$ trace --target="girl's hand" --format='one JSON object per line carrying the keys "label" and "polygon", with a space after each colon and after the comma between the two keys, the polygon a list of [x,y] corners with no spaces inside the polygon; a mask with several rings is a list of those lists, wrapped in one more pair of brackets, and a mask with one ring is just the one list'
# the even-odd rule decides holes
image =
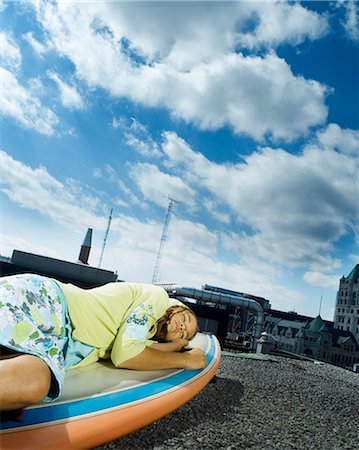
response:
{"label": "girl's hand", "polygon": [[178,339],[178,340],[170,342],[160,343],[155,343],[151,345],[151,348],[159,351],[166,352],[177,352],[181,350],[188,345],[188,341],[185,339]]}
{"label": "girl's hand", "polygon": [[186,339],[179,339],[176,341],[173,342],[178,346],[178,350],[177,351],[181,350],[189,345],[189,341]]}
{"label": "girl's hand", "polygon": [[203,368],[206,364],[207,363],[205,355],[203,351],[197,348],[196,348],[184,353],[184,355],[186,358],[186,363],[184,367],[187,370],[194,370]]}

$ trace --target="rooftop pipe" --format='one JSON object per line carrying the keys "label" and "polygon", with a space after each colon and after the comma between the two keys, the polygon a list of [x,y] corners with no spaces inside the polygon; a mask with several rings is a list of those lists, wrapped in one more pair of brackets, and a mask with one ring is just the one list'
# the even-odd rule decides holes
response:
{"label": "rooftop pipe", "polygon": [[195,299],[207,303],[214,303],[226,305],[230,305],[256,313],[256,319],[253,343],[253,348],[255,351],[257,340],[260,338],[264,321],[264,314],[262,306],[255,301],[236,295],[231,295],[210,291],[193,288],[183,287],[176,284],[159,284],[162,288],[166,290],[169,295],[173,297],[178,297],[180,296]]}

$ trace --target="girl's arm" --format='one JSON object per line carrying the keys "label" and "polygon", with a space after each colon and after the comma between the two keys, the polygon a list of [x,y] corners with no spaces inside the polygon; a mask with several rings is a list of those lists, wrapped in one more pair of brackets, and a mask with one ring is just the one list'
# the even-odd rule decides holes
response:
{"label": "girl's arm", "polygon": [[164,352],[177,352],[181,350],[187,346],[189,342],[188,340],[184,339],[180,339],[180,340],[173,342],[159,343],[155,343],[150,346],[151,349],[153,349]]}
{"label": "girl's arm", "polygon": [[202,369],[206,364],[206,358],[203,352],[197,348],[191,350],[183,353],[170,351],[169,352],[157,350],[152,348],[152,347],[147,347],[139,354],[135,357],[121,363],[116,367],[120,368],[136,370],[154,370],[173,369],[180,368],[190,370]]}

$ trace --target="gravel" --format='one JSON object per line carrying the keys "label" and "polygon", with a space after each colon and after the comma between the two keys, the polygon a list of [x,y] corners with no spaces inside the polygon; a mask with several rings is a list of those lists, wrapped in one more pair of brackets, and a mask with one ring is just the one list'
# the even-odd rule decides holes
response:
{"label": "gravel", "polygon": [[334,366],[273,356],[267,360],[247,359],[236,356],[223,356],[221,364],[214,381],[189,402],[164,418],[130,435],[97,448],[97,450],[117,449],[122,450],[164,450],[168,449],[183,450],[192,449],[215,450],[219,449],[234,450],[274,450],[304,450],[308,449],[323,450],[359,450],[359,375]]}

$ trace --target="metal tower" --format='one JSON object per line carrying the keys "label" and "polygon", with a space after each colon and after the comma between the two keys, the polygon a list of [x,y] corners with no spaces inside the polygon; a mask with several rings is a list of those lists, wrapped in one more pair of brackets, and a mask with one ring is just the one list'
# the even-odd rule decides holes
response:
{"label": "metal tower", "polygon": [[111,208],[110,214],[109,216],[108,223],[104,238],[102,249],[99,261],[98,268],[102,267],[101,266],[103,256],[105,247],[106,245],[107,238],[109,233],[110,226],[112,218],[113,208]]}
{"label": "metal tower", "polygon": [[157,256],[156,263],[152,279],[152,284],[157,283],[159,280],[159,271],[161,258],[163,251],[164,245],[167,238],[167,233],[171,215],[172,209],[174,205],[175,202],[180,203],[174,199],[170,197],[168,197],[169,201],[165,220],[161,239],[159,249]]}

